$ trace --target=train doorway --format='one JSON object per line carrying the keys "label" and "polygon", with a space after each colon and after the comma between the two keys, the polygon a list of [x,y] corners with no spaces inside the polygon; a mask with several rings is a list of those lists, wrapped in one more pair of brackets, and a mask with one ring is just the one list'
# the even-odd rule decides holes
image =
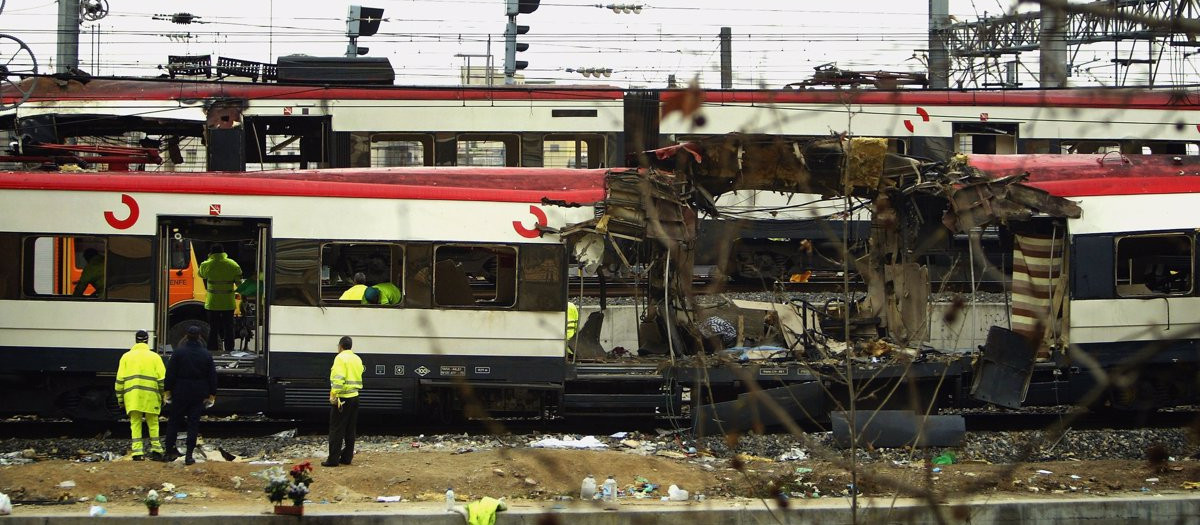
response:
{"label": "train doorway", "polygon": [[[212,352],[220,374],[240,374],[263,375],[266,370],[268,294],[268,257],[270,233],[270,219],[207,217],[158,217],[158,256],[159,264],[157,294],[155,300],[156,324],[156,341],[158,348],[169,351],[179,346],[192,326],[199,328],[204,343]],[[200,265],[218,243],[229,258],[241,267],[241,278],[232,284],[236,289],[231,342],[225,341],[221,330],[212,330],[210,317],[204,306],[208,291],[199,273]]]}

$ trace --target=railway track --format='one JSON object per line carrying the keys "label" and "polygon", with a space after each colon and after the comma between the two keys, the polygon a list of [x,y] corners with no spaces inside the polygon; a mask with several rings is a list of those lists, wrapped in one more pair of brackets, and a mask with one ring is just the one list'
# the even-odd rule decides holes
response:
{"label": "railway track", "polygon": [[[359,435],[402,436],[460,434],[483,435],[501,433],[517,434],[552,433],[607,435],[623,431],[640,431],[651,433],[662,431],[677,431],[688,425],[688,421],[619,418],[601,419],[596,418],[560,419],[547,421],[518,419],[490,422],[470,421],[445,424],[424,422],[400,423],[363,418],[359,424]],[[105,438],[117,438],[128,434],[128,423],[123,421],[93,422],[78,422],[65,420],[13,419],[0,421],[0,439]],[[1188,407],[1152,412],[1130,412],[1098,411],[1079,414],[1067,423],[1068,428],[1084,430],[1163,428],[1181,428],[1196,424],[1200,419],[1200,407]],[[238,419],[223,418],[203,421],[201,428],[202,435],[212,438],[243,438],[268,437],[282,433],[286,434],[320,436],[327,432],[327,422],[321,418],[307,419]],[[1045,430],[1067,420],[1073,416],[1067,412],[1026,412],[962,411],[968,432]]]}

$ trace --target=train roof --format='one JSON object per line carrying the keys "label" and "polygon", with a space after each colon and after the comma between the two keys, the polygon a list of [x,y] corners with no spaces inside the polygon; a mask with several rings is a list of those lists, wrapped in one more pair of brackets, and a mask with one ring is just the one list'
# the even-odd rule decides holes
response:
{"label": "train roof", "polygon": [[604,200],[607,169],[407,167],[403,168],[359,168],[239,172],[0,172],[0,188],[60,190],[241,195],[330,197],[539,203],[545,200],[589,204]]}
{"label": "train roof", "polygon": [[[317,84],[288,84],[136,78],[93,78],[84,82],[77,80],[61,81],[51,77],[37,77],[22,82],[37,82],[30,102],[76,100],[198,100],[224,98],[235,99],[390,100],[597,100],[620,101],[630,90],[609,86],[532,85],[509,86],[336,86]],[[893,105],[1073,107],[1080,108],[1179,108],[1200,107],[1200,87],[1166,88],[1108,88],[1100,87],[1045,89],[923,90],[794,90],[786,89],[702,90],[705,104],[843,104],[848,103]],[[19,99],[20,93],[11,85],[0,89],[0,98],[9,103]],[[657,89],[665,98],[681,89]]]}

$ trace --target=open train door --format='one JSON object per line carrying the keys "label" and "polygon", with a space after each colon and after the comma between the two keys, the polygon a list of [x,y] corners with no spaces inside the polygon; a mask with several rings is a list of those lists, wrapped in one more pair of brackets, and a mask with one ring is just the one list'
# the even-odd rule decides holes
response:
{"label": "open train door", "polygon": [[[184,340],[188,328],[194,326],[200,329],[203,342],[211,349],[220,376],[260,376],[266,372],[266,357],[267,268],[270,232],[270,219],[219,217],[162,217],[158,219],[158,253],[159,269],[155,300],[156,328],[156,347],[168,355]],[[199,275],[200,264],[207,258],[213,246],[220,243],[227,255],[242,268],[242,279],[235,283],[237,298],[230,344],[221,339],[215,346],[206,344],[212,335],[205,303],[208,294],[204,281]]]}

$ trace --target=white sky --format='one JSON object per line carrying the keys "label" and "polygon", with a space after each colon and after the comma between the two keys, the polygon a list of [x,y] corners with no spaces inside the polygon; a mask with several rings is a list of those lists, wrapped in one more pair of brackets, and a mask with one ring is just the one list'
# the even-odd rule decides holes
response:
{"label": "white sky", "polygon": [[[551,80],[559,83],[662,87],[672,73],[683,83],[697,76],[705,87],[719,87],[719,30],[723,25],[733,28],[734,87],[775,87],[809,78],[814,67],[831,61],[846,70],[924,71],[924,63],[913,55],[926,47],[928,0],[856,0],[837,2],[762,0],[660,0],[643,3],[641,14],[618,14],[583,0],[544,0],[536,13],[518,16],[518,22],[532,29],[518,40],[531,44],[529,50],[518,57],[531,63],[523,73],[528,80]],[[155,76],[170,54],[223,56],[267,63],[285,54],[344,55],[346,3],[323,0],[159,0],[155,1],[109,0],[110,14],[99,22],[84,22],[80,39],[80,66],[91,74]],[[457,84],[464,60],[455,54],[487,54],[489,35],[497,69],[503,65],[504,0],[364,0],[361,5],[385,8],[385,20],[376,36],[362,38],[358,45],[370,48],[369,56],[389,58],[397,74],[397,84]],[[50,0],[8,0],[0,19],[0,31],[24,40],[34,50],[41,72],[53,72],[57,3]],[[950,0],[951,14],[962,22],[1011,9],[1011,0]],[[153,19],[154,14],[196,14],[200,23],[181,25]],[[612,78],[592,79],[565,70],[582,68],[612,68]],[[1036,54],[1025,54],[1024,82],[1037,70]],[[1112,67],[1108,65],[1092,74],[1111,79]],[[1107,57],[1093,61],[1093,65],[1108,64]],[[483,58],[474,58],[471,65],[483,66]],[[1092,60],[1084,54],[1077,62]]]}

